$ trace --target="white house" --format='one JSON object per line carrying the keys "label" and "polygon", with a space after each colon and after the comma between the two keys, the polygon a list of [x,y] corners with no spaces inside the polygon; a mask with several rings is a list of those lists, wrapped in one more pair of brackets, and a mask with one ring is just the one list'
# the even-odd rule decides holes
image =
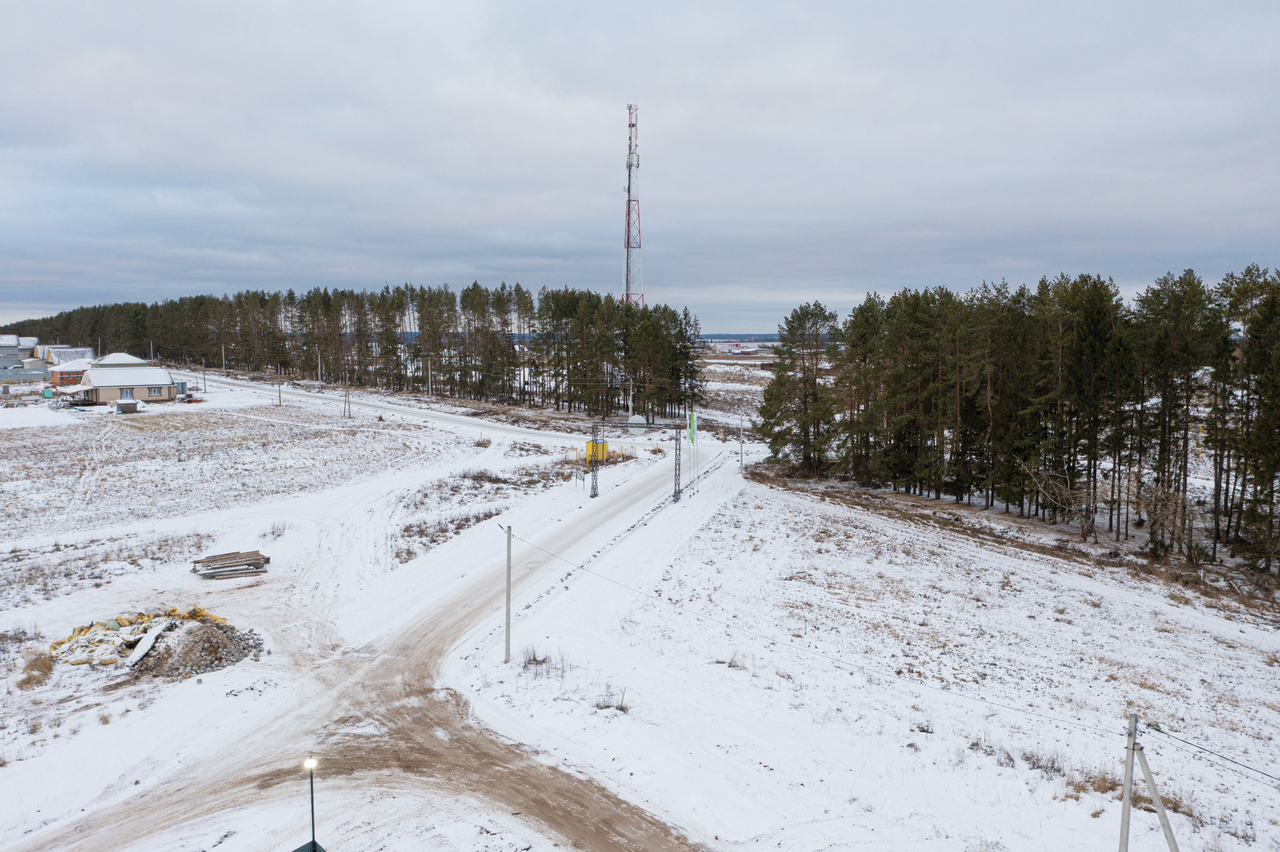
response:
{"label": "white house", "polygon": [[134,400],[150,402],[164,402],[176,399],[176,388],[173,380],[167,369],[147,365],[142,361],[143,366],[102,366],[100,362],[84,371],[80,385],[74,388],[64,388],[63,391],[82,390],[86,402],[98,404],[113,402],[117,400]]}

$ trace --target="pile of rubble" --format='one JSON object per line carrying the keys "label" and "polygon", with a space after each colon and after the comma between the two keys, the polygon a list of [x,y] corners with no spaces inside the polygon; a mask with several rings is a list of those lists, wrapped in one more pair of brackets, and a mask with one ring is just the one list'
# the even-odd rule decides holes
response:
{"label": "pile of rubble", "polygon": [[68,638],[50,645],[48,654],[56,661],[74,665],[114,666],[123,663],[138,672],[179,679],[226,667],[250,656],[257,660],[262,650],[262,641],[253,630],[239,631],[197,605],[185,611],[174,608],[163,611],[134,613],[76,628]]}
{"label": "pile of rubble", "polygon": [[203,618],[193,621],[189,621],[162,635],[155,649],[134,667],[137,672],[177,680],[225,668],[249,657],[257,662],[263,649],[262,639],[252,630],[240,631],[221,620]]}

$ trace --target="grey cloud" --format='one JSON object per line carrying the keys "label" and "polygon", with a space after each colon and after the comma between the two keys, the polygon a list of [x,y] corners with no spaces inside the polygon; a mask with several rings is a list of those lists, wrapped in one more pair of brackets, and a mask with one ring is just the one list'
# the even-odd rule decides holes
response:
{"label": "grey cloud", "polygon": [[626,102],[640,102],[645,285],[648,298],[694,307],[707,329],[771,330],[781,312],[804,297],[820,297],[845,311],[866,291],[943,284],[961,289],[1005,277],[1015,284],[1064,270],[1111,274],[1131,293],[1168,269],[1195,267],[1210,279],[1252,261],[1276,264],[1279,174],[1276,41],[1280,20],[1271,5],[1191,8],[1152,4],[1074,6],[1069,10],[985,4],[806,5],[396,4],[121,4],[101,6],[9,4],[0,49],[0,320],[95,302],[256,288],[521,281],[527,286],[620,288]]}

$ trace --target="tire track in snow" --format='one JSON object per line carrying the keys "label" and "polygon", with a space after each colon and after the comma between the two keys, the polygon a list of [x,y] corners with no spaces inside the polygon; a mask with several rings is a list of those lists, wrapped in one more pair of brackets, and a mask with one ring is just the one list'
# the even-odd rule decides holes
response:
{"label": "tire track in snow", "polygon": [[[579,848],[610,850],[642,849],[663,852],[697,848],[675,829],[592,780],[542,763],[525,748],[474,722],[463,699],[434,685],[444,658],[502,599],[497,566],[481,572],[364,653],[331,655],[306,670],[318,685],[290,712],[265,725],[227,751],[202,758],[136,796],[36,835],[12,849],[99,850],[185,824],[198,816],[292,795],[283,785],[297,781],[296,756],[310,747],[323,747],[327,775],[361,788],[372,779],[411,791],[451,793],[477,797],[516,811]],[[656,463],[592,502],[561,525],[535,536],[539,546],[563,552],[578,548],[600,551],[617,541],[606,529],[627,526],[647,513],[671,485],[668,466]],[[309,639],[290,629],[290,657],[300,666],[315,645],[334,649],[326,622],[336,594],[323,595],[324,578],[337,576],[322,568],[320,577],[298,574],[289,605],[308,622]],[[522,555],[515,586],[522,589],[562,570],[553,557],[535,552]],[[385,483],[365,486],[363,506],[347,505],[344,495],[336,495],[329,509],[348,519],[356,509],[376,511],[387,495]],[[361,524],[344,523],[332,530],[329,553],[352,552],[364,544]],[[378,735],[351,735],[352,720],[377,727]],[[332,523],[333,518],[322,511],[311,523]],[[355,526],[354,541],[341,530]]]}

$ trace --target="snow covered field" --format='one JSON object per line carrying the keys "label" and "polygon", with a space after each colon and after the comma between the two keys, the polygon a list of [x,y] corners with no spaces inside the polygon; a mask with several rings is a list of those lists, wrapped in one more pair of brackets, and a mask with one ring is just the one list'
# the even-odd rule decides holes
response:
{"label": "snow covered field", "polygon": [[[1240,764],[1280,776],[1280,644],[1274,612],[1179,588],[1123,565],[1054,546],[1054,535],[1036,523],[891,498],[845,500],[821,488],[794,490],[739,475],[735,442],[701,447],[701,481],[672,505],[670,453],[605,468],[596,501],[566,474],[562,448],[578,438],[361,398],[350,420],[331,397],[271,399],[255,390],[214,390],[205,406],[155,407],[138,418],[71,414],[72,422],[0,428],[6,493],[15,509],[0,533],[0,629],[13,640],[0,647],[6,685],[0,719],[0,801],[0,849],[293,849],[309,836],[303,756],[316,753],[318,838],[328,849],[843,849],[1016,850],[1109,848],[1116,842],[1126,714],[1163,729],[1140,734],[1183,850],[1280,849],[1280,788]],[[132,610],[197,605],[262,635],[267,654],[187,681],[132,680],[116,669],[56,666],[44,684],[19,689],[26,655],[76,626]],[[235,549],[260,549],[273,559],[264,576],[204,583],[189,572],[191,557]],[[502,583],[508,523],[515,533],[512,663],[503,663]],[[1154,814],[1135,809],[1132,850],[1165,848]],[[1170,736],[1210,746],[1221,758],[1198,752]]]}

